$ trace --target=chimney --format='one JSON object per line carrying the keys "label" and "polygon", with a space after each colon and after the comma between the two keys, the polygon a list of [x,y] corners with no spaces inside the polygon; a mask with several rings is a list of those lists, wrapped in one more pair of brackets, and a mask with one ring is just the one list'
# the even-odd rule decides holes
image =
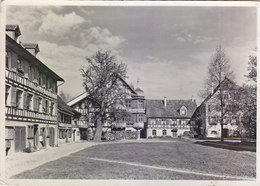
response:
{"label": "chimney", "polygon": [[37,53],[40,51],[39,48],[39,47],[37,43],[23,43],[23,45],[22,43],[23,47],[33,55],[36,57]]}
{"label": "chimney", "polygon": [[167,104],[167,100],[165,96],[164,98],[164,105],[166,108]]}
{"label": "chimney", "polygon": [[20,30],[19,25],[6,25],[6,31],[7,35],[17,42],[19,42],[19,37],[21,34]]}

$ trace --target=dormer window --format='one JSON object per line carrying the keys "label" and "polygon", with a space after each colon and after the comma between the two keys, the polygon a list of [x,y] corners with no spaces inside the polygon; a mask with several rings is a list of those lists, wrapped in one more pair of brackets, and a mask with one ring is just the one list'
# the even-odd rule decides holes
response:
{"label": "dormer window", "polygon": [[180,110],[180,115],[187,115],[187,108],[184,106],[182,106]]}

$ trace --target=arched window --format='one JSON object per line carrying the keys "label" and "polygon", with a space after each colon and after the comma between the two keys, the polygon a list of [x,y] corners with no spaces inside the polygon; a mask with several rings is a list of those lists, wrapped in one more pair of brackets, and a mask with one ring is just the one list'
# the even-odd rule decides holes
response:
{"label": "arched window", "polygon": [[180,110],[180,115],[187,115],[187,108],[184,106],[182,106]]}
{"label": "arched window", "polygon": [[166,131],[164,128],[163,133],[164,136],[167,135],[167,129]]}
{"label": "arched window", "polygon": [[152,135],[155,136],[156,136],[156,130],[152,130]]}

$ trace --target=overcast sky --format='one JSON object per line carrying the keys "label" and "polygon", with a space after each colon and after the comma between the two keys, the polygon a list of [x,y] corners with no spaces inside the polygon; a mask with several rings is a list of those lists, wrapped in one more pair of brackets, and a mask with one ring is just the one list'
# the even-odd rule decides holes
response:
{"label": "overcast sky", "polygon": [[198,100],[198,92],[203,86],[207,73],[207,65],[217,45],[221,44],[225,49],[227,55],[230,59],[231,66],[235,74],[235,80],[239,85],[247,80],[243,77],[247,72],[248,57],[253,51],[256,46],[256,8],[232,7],[227,8],[223,7],[89,7],[85,6],[57,7],[50,6],[38,7],[26,7],[10,6],[7,10],[7,24],[19,24],[22,34],[20,38],[22,42],[38,43],[40,48],[39,59],[64,79],[65,83],[58,89],[75,96],[84,91],[79,67],[86,65],[85,57],[90,56],[99,49],[110,49],[122,61],[128,65],[128,77],[127,82],[136,86],[138,77],[140,81],[139,87],[144,90],[146,98],[161,99],[165,96],[170,99],[190,99],[192,96]]}

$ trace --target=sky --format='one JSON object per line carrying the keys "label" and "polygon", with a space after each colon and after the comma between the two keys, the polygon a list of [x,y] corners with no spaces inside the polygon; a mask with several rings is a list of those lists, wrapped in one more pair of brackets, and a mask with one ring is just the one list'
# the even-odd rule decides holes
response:
{"label": "sky", "polygon": [[119,62],[123,62],[127,64],[128,83],[137,86],[137,79],[139,79],[139,87],[144,91],[146,98],[151,99],[187,99],[195,98],[199,102],[198,92],[202,89],[207,75],[207,67],[213,53],[218,45],[222,46],[230,60],[230,64],[235,76],[235,81],[240,85],[246,82],[245,74],[247,74],[248,58],[253,53],[256,46],[257,30],[257,10],[253,7],[180,7],[173,6],[165,7],[152,6],[148,7],[137,7],[124,6],[118,7],[96,6],[7,6],[7,24],[19,24],[21,32],[20,41],[26,43],[39,43],[40,52],[37,57],[66,81],[58,89],[74,97],[84,92],[80,70],[81,66],[87,66],[86,57],[90,57],[98,50],[110,50],[117,58]]}

